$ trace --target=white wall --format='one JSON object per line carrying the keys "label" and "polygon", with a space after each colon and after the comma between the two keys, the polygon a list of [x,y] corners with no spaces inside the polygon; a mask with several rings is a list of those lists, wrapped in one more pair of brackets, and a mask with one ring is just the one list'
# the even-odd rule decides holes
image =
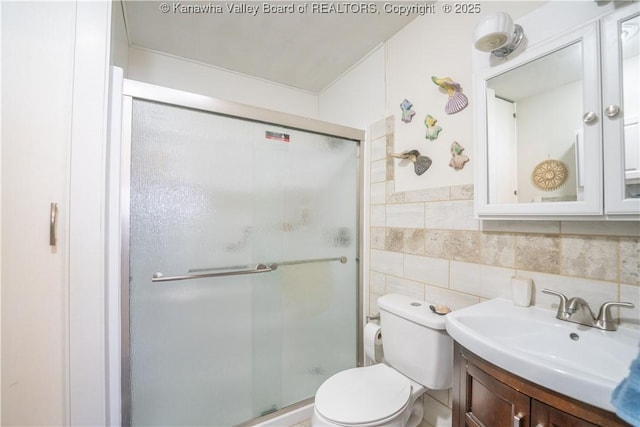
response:
{"label": "white wall", "polygon": [[[474,104],[472,85],[473,30],[479,18],[479,14],[446,14],[438,10],[437,14],[418,17],[388,41],[387,46],[386,71],[387,115],[396,115],[394,152],[415,149],[431,158],[433,162],[429,170],[419,177],[415,174],[411,165],[399,166],[401,160],[395,160],[395,191],[407,191],[473,183],[474,154],[473,121]],[[448,115],[444,109],[449,96],[431,81],[432,75],[440,78],[449,77],[462,86],[463,92],[469,99],[469,106],[459,113]],[[542,2],[481,2],[481,14],[499,10],[509,12],[514,19],[539,6]],[[455,140],[465,148],[464,153],[471,159],[462,170],[456,171],[448,165],[451,157],[450,146]],[[427,114],[435,118],[443,129],[435,141],[426,140],[424,120]],[[416,113],[411,123],[405,123],[400,120],[400,104],[405,98],[412,102]]]}
{"label": "white wall", "polygon": [[317,96],[311,93],[204,64],[177,57],[131,46],[129,50],[128,72],[127,78],[153,84],[231,101],[312,118],[318,118],[318,105]]}
{"label": "white wall", "polygon": [[[472,130],[473,110],[469,107],[454,115],[447,115],[444,110],[448,98],[447,94],[431,81],[431,77],[449,77],[462,85],[463,91],[470,99],[472,78],[471,73],[471,33],[477,16],[443,15],[435,17],[427,15],[417,18],[389,41],[387,49],[387,100],[386,111],[388,115],[397,115],[394,152],[414,149],[431,158],[433,162],[429,170],[420,176],[416,176],[412,165],[400,166],[400,160],[395,160],[395,190],[402,191],[472,183],[473,145]],[[465,149],[464,153],[472,160],[461,170],[457,171],[448,166],[450,158],[450,144],[457,140]],[[435,142],[425,139],[426,128],[424,121],[427,114],[438,120],[437,124],[443,128]],[[405,98],[412,102],[416,113],[411,123],[400,121],[400,104]]]}
{"label": "white wall", "polygon": [[346,73],[319,94],[319,119],[330,122],[362,129],[366,129],[368,125],[384,118],[385,110],[385,46],[379,46]]}
{"label": "white wall", "polygon": [[112,3],[111,49],[111,65],[119,67],[123,69],[125,78],[127,77],[129,48],[128,38],[125,24],[122,3],[118,0],[114,0]]}
{"label": "white wall", "polygon": [[[518,201],[522,203],[540,202],[540,198],[555,197],[577,197],[577,169],[575,144],[575,134],[578,129],[582,129],[581,112],[583,108],[582,98],[582,81],[576,81],[549,91],[522,99],[517,102],[518,117],[517,122],[517,175]],[[543,191],[534,186],[532,179],[532,173],[538,163],[550,159],[560,160],[567,166],[569,175],[563,186],[553,191]],[[545,120],[551,116],[552,120]]]}

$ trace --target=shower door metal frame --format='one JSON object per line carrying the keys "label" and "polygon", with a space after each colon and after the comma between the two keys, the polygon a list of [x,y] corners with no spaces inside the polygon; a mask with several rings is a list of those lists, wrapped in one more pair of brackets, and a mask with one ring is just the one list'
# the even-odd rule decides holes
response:
{"label": "shower door metal frame", "polygon": [[[363,332],[363,280],[364,274],[362,261],[364,233],[363,225],[364,213],[364,158],[362,148],[366,133],[362,130],[304,117],[241,104],[127,79],[123,79],[122,128],[120,176],[121,293],[121,402],[122,426],[131,426],[130,338],[129,331],[129,274],[130,204],[130,176],[133,110],[133,100],[138,99],[171,105],[233,118],[281,126],[288,128],[347,139],[357,143],[358,162],[357,217],[357,240],[356,271],[357,278],[356,305],[356,366],[364,365]],[[300,404],[295,404],[288,407],[292,410],[297,408]],[[260,422],[271,417],[259,417]],[[303,402],[313,402],[313,397]],[[273,416],[282,414],[278,411]]]}

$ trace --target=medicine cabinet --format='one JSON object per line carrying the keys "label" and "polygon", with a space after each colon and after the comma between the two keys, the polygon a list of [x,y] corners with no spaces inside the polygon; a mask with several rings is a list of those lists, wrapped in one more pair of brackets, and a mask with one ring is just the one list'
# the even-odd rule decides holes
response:
{"label": "medicine cabinet", "polygon": [[638,107],[640,103],[639,74],[638,70],[640,6],[636,3],[612,13],[599,20],[527,49],[516,58],[476,73],[476,127],[478,139],[476,179],[476,214],[483,219],[517,218],[528,219],[640,219],[640,156],[638,134]]}

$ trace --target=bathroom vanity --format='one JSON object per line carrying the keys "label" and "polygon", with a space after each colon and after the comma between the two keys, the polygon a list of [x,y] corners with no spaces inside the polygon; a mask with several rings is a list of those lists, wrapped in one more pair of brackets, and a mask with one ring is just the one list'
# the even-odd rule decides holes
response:
{"label": "bathroom vanity", "polygon": [[460,427],[585,427],[598,426],[611,427],[630,426],[613,413],[568,397],[517,376],[483,359],[456,342],[454,346],[453,401],[453,427]]}

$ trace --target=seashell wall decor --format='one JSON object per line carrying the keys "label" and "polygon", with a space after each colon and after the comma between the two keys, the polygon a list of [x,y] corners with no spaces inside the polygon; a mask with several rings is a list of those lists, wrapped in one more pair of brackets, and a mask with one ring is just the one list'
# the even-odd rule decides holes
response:
{"label": "seashell wall decor", "polygon": [[470,159],[467,155],[462,154],[464,150],[464,147],[460,145],[457,141],[453,141],[451,145],[450,151],[452,156],[448,165],[456,170],[461,170]]}
{"label": "seashell wall decor", "polygon": [[397,158],[411,162],[414,166],[414,172],[419,176],[423,174],[431,167],[432,161],[428,156],[421,155],[419,151],[414,149],[415,150],[408,150],[401,153],[391,153],[391,157]]}
{"label": "seashell wall decor", "polygon": [[462,89],[459,83],[457,83],[448,77],[440,78],[433,76],[431,78],[433,82],[441,88],[446,90],[449,98],[445,107],[445,112],[448,114],[454,114],[464,109],[468,104],[468,98],[462,93]]}
{"label": "seashell wall decor", "polygon": [[402,112],[402,116],[401,120],[406,123],[408,123],[412,121],[414,115],[416,114],[414,110],[412,110],[413,104],[405,98],[400,105],[401,110]]}
{"label": "seashell wall decor", "polygon": [[436,125],[437,120],[430,115],[427,115],[424,122],[427,128],[425,138],[432,141],[437,139],[439,134],[442,130],[442,128]]}

